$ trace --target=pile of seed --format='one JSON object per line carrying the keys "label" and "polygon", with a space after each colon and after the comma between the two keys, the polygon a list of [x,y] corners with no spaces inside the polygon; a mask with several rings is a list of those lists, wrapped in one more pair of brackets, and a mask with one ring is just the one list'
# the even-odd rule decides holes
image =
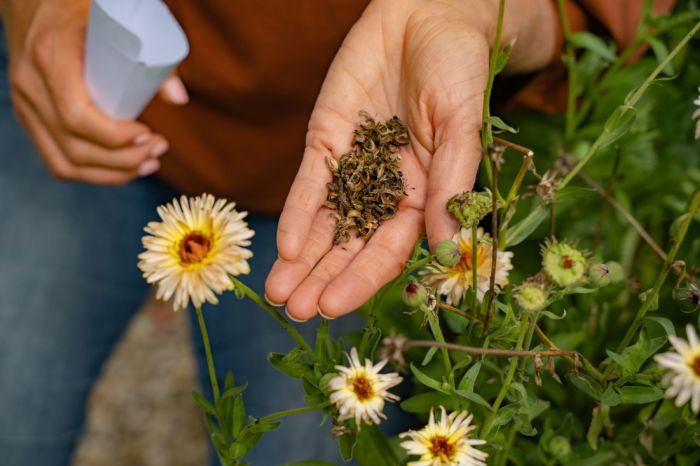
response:
{"label": "pile of seed", "polygon": [[354,230],[358,237],[368,240],[382,223],[391,218],[397,213],[399,201],[406,195],[406,184],[398,165],[400,158],[400,147],[408,144],[409,140],[408,130],[404,123],[396,116],[385,122],[376,122],[367,112],[361,111],[360,116],[364,119],[355,130],[352,149],[337,160],[329,157],[326,160],[334,178],[328,185],[329,192],[325,205],[334,211],[336,222],[335,245],[349,240],[350,232]]}

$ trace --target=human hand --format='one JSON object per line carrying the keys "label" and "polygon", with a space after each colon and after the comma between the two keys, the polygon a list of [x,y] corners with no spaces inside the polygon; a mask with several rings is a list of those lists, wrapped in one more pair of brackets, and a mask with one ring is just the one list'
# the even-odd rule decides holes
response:
{"label": "human hand", "polygon": [[[5,0],[0,5],[8,41],[11,95],[16,116],[26,129],[50,172],[58,179],[110,185],[123,184],[137,177],[151,175],[160,168],[159,157],[168,151],[168,143],[162,135],[154,134],[149,127],[139,122],[114,120],[97,109],[91,101],[83,76],[84,39],[89,7],[89,0]],[[161,94],[169,97],[170,102],[179,104],[186,103],[187,96],[184,85],[174,76],[165,81]]]}
{"label": "human hand", "polygon": [[[479,165],[483,98],[488,76],[489,47],[496,31],[497,0],[374,0],[349,33],[331,65],[310,120],[303,160],[280,217],[277,241],[280,258],[274,265],[266,282],[266,296],[272,303],[286,303],[287,314],[295,320],[306,320],[320,313],[329,319],[346,314],[364,303],[385,284],[400,273],[414,246],[425,230],[431,247],[453,235],[458,226],[445,209],[446,202],[453,195],[472,188]],[[397,115],[410,127],[410,144],[402,150],[400,166],[408,186],[408,194],[399,204],[398,213],[379,228],[368,242],[355,237],[345,244],[333,245],[334,221],[329,210],[323,206],[331,176],[325,162],[326,155],[336,158],[348,150],[360,109],[381,120]],[[549,0],[525,0],[508,3],[504,25],[504,43],[517,36],[518,40],[512,51],[511,71],[531,70],[548,64],[554,49],[554,15]]]}

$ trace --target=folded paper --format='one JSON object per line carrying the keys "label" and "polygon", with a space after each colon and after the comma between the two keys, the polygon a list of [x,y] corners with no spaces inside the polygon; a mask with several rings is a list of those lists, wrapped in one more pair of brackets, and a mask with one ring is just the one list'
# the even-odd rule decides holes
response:
{"label": "folded paper", "polygon": [[189,52],[189,45],[184,32],[162,0],[92,0],[86,42],[85,79],[94,102],[103,112],[115,119],[134,119],[140,114],[170,73],[182,62]]}

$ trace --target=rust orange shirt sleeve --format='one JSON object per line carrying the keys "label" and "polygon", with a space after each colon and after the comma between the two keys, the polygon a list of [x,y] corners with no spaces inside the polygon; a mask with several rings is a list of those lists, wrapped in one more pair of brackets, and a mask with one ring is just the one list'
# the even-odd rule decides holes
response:
{"label": "rust orange shirt sleeve", "polygon": [[[644,0],[566,0],[566,13],[570,28],[573,32],[577,31],[602,29],[617,43],[619,49],[625,49],[633,43],[642,13]],[[564,41],[561,22],[557,26],[557,50],[553,62],[543,71],[536,76],[515,96],[513,104],[553,113],[565,111],[567,90],[566,79],[566,70],[560,58],[564,48]],[[653,7],[655,13],[660,14],[669,13],[677,0],[655,0]],[[556,9],[556,0],[552,0],[552,7]]]}

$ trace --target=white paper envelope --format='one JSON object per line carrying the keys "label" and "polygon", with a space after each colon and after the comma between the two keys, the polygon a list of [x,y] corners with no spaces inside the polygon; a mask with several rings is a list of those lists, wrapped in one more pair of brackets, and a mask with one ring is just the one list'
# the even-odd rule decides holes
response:
{"label": "white paper envelope", "polygon": [[115,119],[134,119],[140,114],[172,70],[182,62],[189,52],[189,46],[183,30],[161,0],[92,0],[86,42],[85,78],[93,100],[99,109]]}

